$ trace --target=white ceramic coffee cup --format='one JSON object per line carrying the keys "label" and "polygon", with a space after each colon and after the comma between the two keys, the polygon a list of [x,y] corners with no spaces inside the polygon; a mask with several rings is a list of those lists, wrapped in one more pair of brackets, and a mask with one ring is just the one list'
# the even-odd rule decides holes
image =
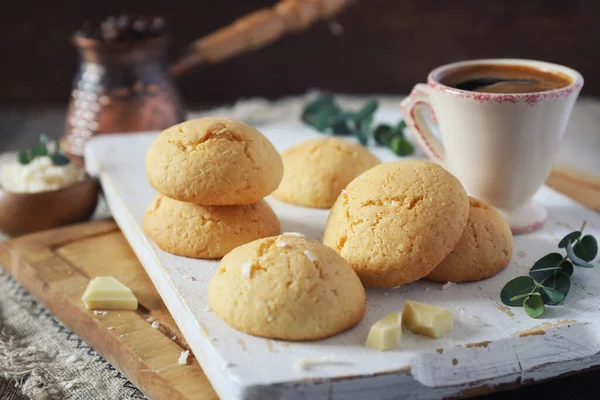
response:
{"label": "white ceramic coffee cup", "polygon": [[[583,85],[583,78],[580,73],[568,67],[540,61],[513,59],[487,59],[459,62],[439,67],[430,72],[427,84],[417,84],[411,93],[401,104],[401,112],[406,123],[420,146],[431,159],[443,165],[460,180],[469,194],[486,202],[503,212],[509,222],[514,233],[529,232],[540,228],[548,215],[542,206],[532,201],[532,197],[541,186],[549,174],[574,104]],[[465,91],[447,86],[439,82],[450,72],[461,67],[483,64],[497,64],[524,65],[546,70],[563,72],[573,80],[570,85],[554,90],[541,92],[500,94]]]}

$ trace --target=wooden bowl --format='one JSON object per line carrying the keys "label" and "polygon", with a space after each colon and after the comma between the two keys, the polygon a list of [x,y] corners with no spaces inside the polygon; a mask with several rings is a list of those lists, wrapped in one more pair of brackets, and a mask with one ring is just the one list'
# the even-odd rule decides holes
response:
{"label": "wooden bowl", "polygon": [[80,222],[88,219],[92,216],[97,204],[99,188],[98,181],[87,175],[85,179],[70,186],[56,190],[36,193],[18,193],[6,192],[0,188],[0,231],[12,236],[16,236]]}

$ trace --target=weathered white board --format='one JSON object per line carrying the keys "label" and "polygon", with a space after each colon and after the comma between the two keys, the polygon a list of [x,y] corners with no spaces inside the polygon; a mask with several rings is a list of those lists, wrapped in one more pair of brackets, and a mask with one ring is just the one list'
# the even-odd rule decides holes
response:
{"label": "weathered white board", "polygon": [[[499,294],[504,284],[513,277],[526,274],[535,260],[550,252],[557,251],[558,240],[567,233],[580,227],[582,221],[587,220],[586,232],[600,236],[600,216],[545,186],[535,196],[548,208],[549,218],[543,229],[535,233],[515,237],[514,255],[508,268],[487,281],[449,286],[445,291],[438,283],[417,282],[395,289],[377,290],[369,289],[366,315],[356,328],[323,341],[298,343],[269,340],[240,333],[229,327],[207,308],[207,285],[219,262],[189,259],[168,254],[157,248],[143,233],[141,225],[146,206],[156,193],[146,181],[144,165],[145,152],[157,133],[149,133],[102,136],[90,141],[86,150],[86,159],[89,172],[100,177],[106,198],[116,220],[151,278],[218,394],[224,399],[307,398],[361,398],[379,399],[402,398],[425,399],[478,393],[477,388],[541,379],[600,365],[600,269],[577,269],[572,278],[572,287],[565,304],[548,309],[542,320],[529,319],[520,308],[508,308],[501,304]],[[434,340],[404,332],[403,349],[379,353],[363,346],[370,325],[389,312],[400,310],[407,299],[449,307],[459,319],[453,331],[446,337]],[[309,238],[320,240],[328,212],[289,205],[268,197],[269,202],[281,220],[283,231],[303,232]],[[298,122],[259,127],[279,150],[319,135]],[[324,358],[330,362],[302,370],[293,365],[300,359],[319,360]],[[379,110],[376,120],[394,122],[398,119],[395,110]],[[399,159],[386,149],[375,148],[374,152],[385,161]],[[530,335],[518,334],[535,326],[543,328]]]}

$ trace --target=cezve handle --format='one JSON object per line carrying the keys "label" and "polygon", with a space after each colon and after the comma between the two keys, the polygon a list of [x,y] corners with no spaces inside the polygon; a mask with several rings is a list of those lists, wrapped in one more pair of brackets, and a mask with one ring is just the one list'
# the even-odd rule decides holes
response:
{"label": "cezve handle", "polygon": [[433,114],[433,108],[430,99],[430,91],[432,90],[427,84],[416,84],[410,95],[402,101],[400,107],[403,118],[418,144],[427,155],[431,159],[441,164],[445,162],[445,154],[443,146],[439,139],[433,134],[428,122],[424,117],[423,108],[429,108]]}
{"label": "cezve handle", "polygon": [[171,67],[171,73],[177,76],[202,63],[218,63],[247,51],[258,49],[271,43],[288,33],[304,30],[320,19],[332,17],[344,9],[353,0],[282,0],[273,7],[261,9],[239,19],[231,24],[192,43],[186,55],[184,56]]}

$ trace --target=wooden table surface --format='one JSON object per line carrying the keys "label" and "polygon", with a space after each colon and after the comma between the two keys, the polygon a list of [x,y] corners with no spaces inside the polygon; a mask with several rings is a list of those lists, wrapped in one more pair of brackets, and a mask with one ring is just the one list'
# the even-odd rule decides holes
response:
{"label": "wooden table surface", "polygon": [[[52,137],[57,137],[61,135],[64,121],[64,110],[59,107],[31,107],[25,108],[12,107],[4,108],[0,114],[0,152],[16,150],[22,147],[30,145],[40,133],[45,133]],[[492,400],[509,399],[513,400],[549,399],[559,398],[563,400],[594,400],[598,398],[597,389],[600,384],[600,371],[590,371],[580,374],[561,378],[504,392],[482,396],[481,399]],[[581,140],[588,150],[588,154],[575,159],[578,149],[572,146],[563,150],[562,157],[572,159],[575,166],[581,168],[584,161],[587,170],[599,176],[600,161],[594,161],[593,153],[599,155],[596,160],[600,160],[600,112],[600,101],[585,113],[599,119],[597,124],[588,121],[582,125],[589,131]],[[0,377],[0,400],[20,400],[28,398],[21,395],[19,389],[14,382]],[[569,185],[568,180],[556,182],[558,186]],[[597,204],[593,209],[600,210],[600,197]],[[580,129],[572,135],[582,135]],[[559,153],[559,161],[563,161]],[[586,107],[591,108],[588,103]]]}

